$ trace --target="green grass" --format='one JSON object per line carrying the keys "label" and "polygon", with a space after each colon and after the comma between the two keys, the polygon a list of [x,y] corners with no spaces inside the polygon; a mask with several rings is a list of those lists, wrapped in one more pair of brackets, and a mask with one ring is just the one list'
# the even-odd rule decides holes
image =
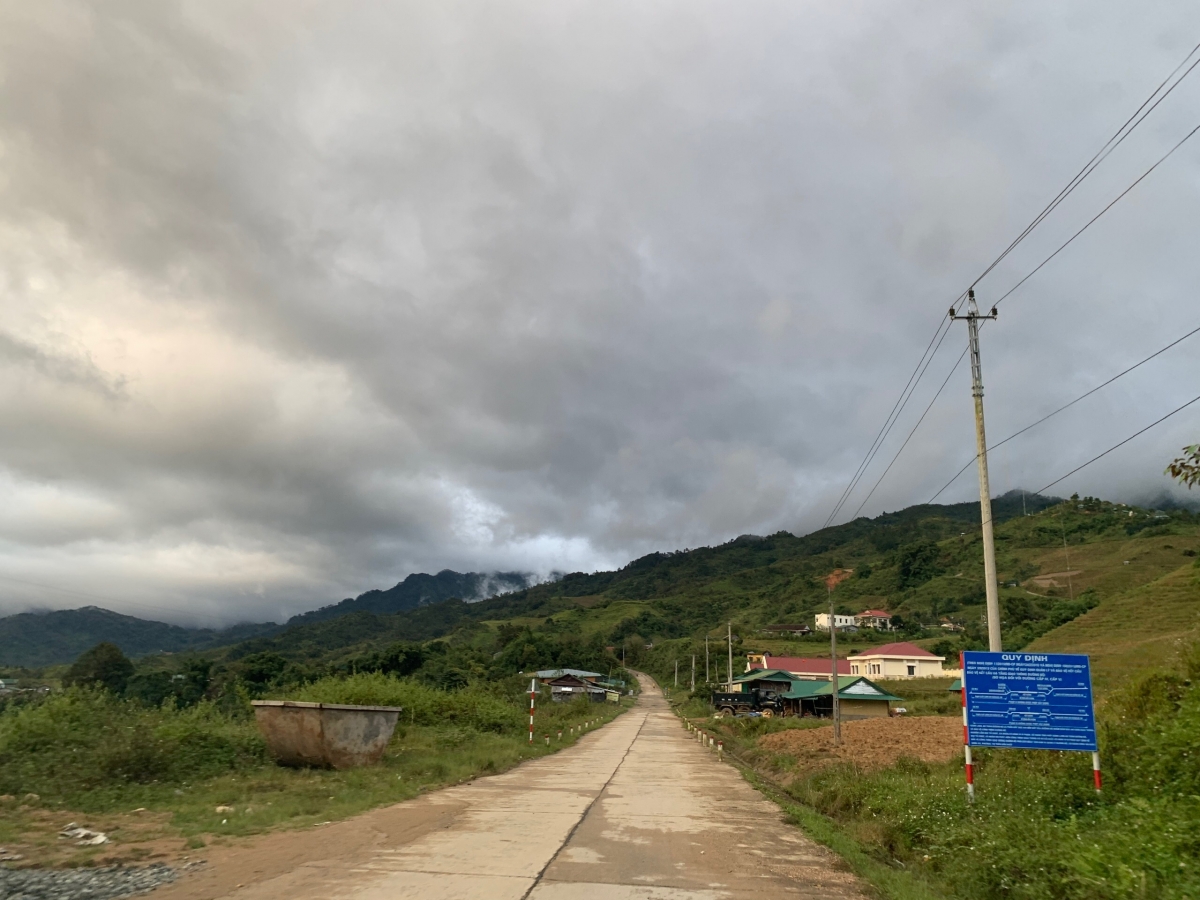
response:
{"label": "green grass", "polygon": [[838,854],[855,874],[867,881],[884,900],[947,900],[951,895],[922,877],[881,858],[834,821],[809,807],[799,804],[784,791],[749,768],[742,766],[742,772],[748,782],[783,809],[790,823],[802,829],[809,837]]}
{"label": "green grass", "polygon": [[[967,806],[961,764],[932,765],[905,758],[891,768],[866,774],[845,764],[801,772],[790,757],[757,750],[758,738],[785,725],[774,720],[705,720],[704,728],[724,736],[729,752],[754,771],[748,778],[788,811],[798,825],[839,853],[885,897],[949,897],[971,900],[1119,900],[1132,897],[1177,900],[1200,897],[1200,769],[1195,758],[1200,741],[1200,647],[1182,655],[1179,670],[1146,674],[1111,694],[1100,713],[1101,752],[1106,773],[1105,792],[1098,796],[1092,787],[1089,754],[1039,751],[978,750],[976,755],[978,802]],[[708,712],[691,699],[679,707],[683,712]]]}
{"label": "green grass", "polygon": [[1050,652],[1088,653],[1090,657],[1094,684],[1098,693],[1104,694],[1125,683],[1133,676],[1177,662],[1182,650],[1200,638],[1200,571],[1189,563],[1149,583],[1129,590],[1103,602],[1082,616],[1057,628],[1032,643],[1029,649]]}
{"label": "green grass", "polygon": [[[222,710],[207,702],[182,711],[169,706],[151,709],[100,691],[73,689],[52,696],[43,703],[0,713],[0,794],[13,798],[0,806],[0,838],[7,846],[36,838],[36,830],[61,827],[61,816],[76,813],[100,816],[146,809],[149,816],[166,815],[170,833],[190,839],[196,847],[215,837],[244,835],[283,826],[294,827],[343,818],[382,804],[404,800],[431,789],[504,770],[524,760],[545,755],[572,744],[585,732],[576,727],[586,720],[609,721],[632,704],[549,703],[539,703],[537,739],[528,743],[526,697],[518,678],[445,692],[411,680],[376,674],[325,678],[294,693],[293,699],[403,706],[405,711],[380,765],[341,771],[285,768],[272,763],[247,707]],[[38,796],[23,807],[16,806],[28,793]]]}
{"label": "green grass", "polygon": [[[955,679],[949,678],[922,678],[918,679],[888,679],[875,681],[881,688],[892,694],[903,698],[902,702],[892,706],[904,707],[908,716],[938,715],[943,716],[959,714],[961,710],[961,694],[947,690]],[[957,660],[947,660],[947,664],[957,666]]]}

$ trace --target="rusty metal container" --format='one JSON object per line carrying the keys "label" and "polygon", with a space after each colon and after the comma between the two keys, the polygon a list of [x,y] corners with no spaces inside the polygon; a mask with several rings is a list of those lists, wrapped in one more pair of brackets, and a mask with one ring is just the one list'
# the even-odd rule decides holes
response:
{"label": "rusty metal container", "polygon": [[372,764],[380,760],[394,731],[401,707],[347,705],[292,701],[267,700],[252,702],[258,727],[263,735],[272,754],[280,764],[291,766],[317,766],[341,769]]}

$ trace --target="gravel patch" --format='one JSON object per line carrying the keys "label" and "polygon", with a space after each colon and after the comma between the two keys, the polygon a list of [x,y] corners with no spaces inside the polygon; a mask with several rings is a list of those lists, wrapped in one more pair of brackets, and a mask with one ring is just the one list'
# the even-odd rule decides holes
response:
{"label": "gravel patch", "polygon": [[111,866],[107,867],[66,869],[9,869],[0,867],[0,900],[106,900],[149,892],[162,885],[175,881],[177,874],[175,869],[164,864],[154,864],[144,867]]}

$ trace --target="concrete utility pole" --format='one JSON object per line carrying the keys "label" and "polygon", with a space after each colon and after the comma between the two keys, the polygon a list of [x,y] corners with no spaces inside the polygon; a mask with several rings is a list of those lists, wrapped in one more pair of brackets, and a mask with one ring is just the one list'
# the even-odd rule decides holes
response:
{"label": "concrete utility pole", "polygon": [[968,324],[975,416],[985,578],[985,584],[989,650],[996,653],[1002,650],[1001,629],[988,469],[983,403],[983,391],[978,332],[980,319],[997,319],[997,312],[994,306],[988,315],[979,315],[973,289],[968,291],[968,311],[966,316],[958,316],[953,306],[950,310],[950,319],[966,319]]}
{"label": "concrete utility pole", "polygon": [[694,692],[695,690],[696,661],[696,656],[692,653],[691,662],[691,691]]}
{"label": "concrete utility pole", "polygon": [[709,657],[709,636],[706,634],[705,641],[705,685],[711,683]]}
{"label": "concrete utility pole", "polygon": [[832,594],[833,586],[833,577],[832,573],[826,580],[829,602],[829,627],[831,639],[831,678],[832,712],[835,746],[840,746],[841,740],[839,691],[840,687],[838,679],[836,632],[834,605]]}
{"label": "concrete utility pole", "polygon": [[732,692],[732,644],[731,621],[727,626],[728,663],[728,690]]}
{"label": "concrete utility pole", "polygon": [[676,658],[674,666],[674,687],[677,688],[678,686],[678,661]]}

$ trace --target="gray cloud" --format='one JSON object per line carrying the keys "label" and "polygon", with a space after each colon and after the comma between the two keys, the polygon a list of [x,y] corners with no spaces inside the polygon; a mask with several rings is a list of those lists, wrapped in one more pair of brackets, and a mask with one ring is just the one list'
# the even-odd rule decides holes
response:
{"label": "gray cloud", "polygon": [[[595,569],[652,549],[718,542],[744,532],[817,528],[865,451],[944,309],[1192,46],[1190,7],[1026,3],[978,10],[955,4],[677,3],[114,3],[49,2],[0,6],[0,490],[0,608],[79,603],[57,589],[105,595],[110,606],[197,622],[280,616],[425,569]],[[984,337],[989,432],[1004,436],[1184,332],[1198,263],[1189,229],[1200,172],[1189,146],[1016,295]],[[1195,353],[1184,347],[996,454],[994,487],[1038,487],[1186,399],[1196,381]],[[996,298],[1189,129],[1200,83],[1188,82],[979,290],[985,304]],[[923,502],[972,452],[968,374],[960,370],[864,513]],[[1183,415],[1061,486],[1111,497],[1149,496],[1167,487],[1161,468],[1195,430]],[[960,351],[965,335],[953,333],[850,510],[856,507]],[[969,500],[974,482],[965,475],[946,496]]]}

